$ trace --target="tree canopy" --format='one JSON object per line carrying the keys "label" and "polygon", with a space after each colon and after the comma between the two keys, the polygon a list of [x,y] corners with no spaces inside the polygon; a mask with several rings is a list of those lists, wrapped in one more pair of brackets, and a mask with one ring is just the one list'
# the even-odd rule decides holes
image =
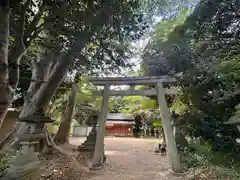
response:
{"label": "tree canopy", "polygon": [[[238,69],[239,61],[239,15],[238,10],[240,6],[239,2],[222,0],[218,1],[201,0],[192,11],[192,8],[182,9],[177,15],[159,23],[156,28],[145,50],[143,58],[143,67],[148,75],[174,74],[178,72],[183,72],[182,76],[179,80],[179,84],[182,90],[182,94],[175,101],[175,105],[189,124],[189,129],[195,136],[204,138],[213,142],[215,149],[231,149],[231,146],[235,144],[234,139],[238,136],[238,132],[236,128],[227,127],[222,123],[228,120],[232,115],[237,116],[236,107],[239,103],[239,67]],[[218,132],[222,134],[224,139],[217,137]]]}

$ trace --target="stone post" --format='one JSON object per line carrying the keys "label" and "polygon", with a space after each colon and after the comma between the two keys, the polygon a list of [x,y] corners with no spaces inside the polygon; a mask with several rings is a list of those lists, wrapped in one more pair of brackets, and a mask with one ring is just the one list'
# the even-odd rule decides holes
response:
{"label": "stone post", "polygon": [[95,147],[94,154],[92,162],[92,168],[96,168],[101,167],[103,158],[104,158],[104,145],[105,127],[105,123],[107,115],[108,109],[108,104],[110,92],[110,84],[109,86],[108,84],[104,86],[104,89],[102,99],[101,109],[100,116],[98,122],[99,125],[98,128],[96,143]]}
{"label": "stone post", "polygon": [[144,136],[147,136],[147,127],[144,127]]}
{"label": "stone post", "polygon": [[170,123],[171,117],[169,109],[166,101],[165,94],[162,83],[157,83],[156,87],[157,93],[157,97],[159,106],[161,113],[163,127],[166,140],[167,150],[168,148],[168,154],[172,168],[173,171],[176,172],[183,172],[183,168],[180,161],[180,156],[179,156],[176,144],[176,142],[173,135],[172,128],[171,124]]}
{"label": "stone post", "polygon": [[152,136],[151,132],[151,128],[149,127],[148,129],[149,133],[150,138]]}
{"label": "stone post", "polygon": [[157,130],[158,134],[158,138],[161,138],[161,130],[158,126]]}
{"label": "stone post", "polygon": [[158,128],[154,127],[154,136],[157,137],[157,129]]}

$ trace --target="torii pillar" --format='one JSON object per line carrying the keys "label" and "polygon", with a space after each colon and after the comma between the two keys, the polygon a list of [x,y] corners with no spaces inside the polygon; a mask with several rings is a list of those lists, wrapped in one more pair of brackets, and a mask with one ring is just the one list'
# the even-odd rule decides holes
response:
{"label": "torii pillar", "polygon": [[97,168],[101,167],[104,154],[104,145],[105,127],[105,123],[107,115],[108,109],[108,104],[110,93],[110,85],[106,84],[104,87],[104,89],[102,99],[101,110],[100,115],[98,121],[98,128],[96,142],[93,159],[92,160],[92,168]]}
{"label": "torii pillar", "polygon": [[172,170],[175,172],[179,173],[183,172],[183,169],[180,160],[180,156],[179,156],[176,144],[175,138],[174,138],[172,129],[171,124],[171,115],[169,109],[167,105],[165,94],[162,83],[158,82],[156,86],[157,94],[157,98],[160,110],[164,132],[167,147],[168,151],[168,155],[170,162],[172,166]]}
{"label": "torii pillar", "polygon": [[[160,76],[156,77],[120,77],[98,78],[99,77],[94,78],[90,78],[90,82],[97,86],[104,86],[104,91],[95,91],[94,94],[102,97],[101,113],[99,119],[99,126],[97,136],[97,138],[94,155],[92,163],[92,167],[97,167],[101,166],[104,153],[104,144],[105,126],[105,122],[107,114],[109,96],[132,96],[136,95],[145,96],[157,96],[159,106],[161,113],[163,127],[168,151],[168,155],[173,172],[179,173],[183,172],[183,170],[177,148],[170,121],[171,121],[171,115],[169,109],[167,105],[165,94],[176,94],[175,90],[164,88],[162,83],[167,83],[167,84],[176,82],[176,79],[168,76]],[[126,90],[110,91],[110,85],[129,85],[130,89]],[[155,89],[147,90],[136,90],[134,87],[137,85],[155,85]]]}

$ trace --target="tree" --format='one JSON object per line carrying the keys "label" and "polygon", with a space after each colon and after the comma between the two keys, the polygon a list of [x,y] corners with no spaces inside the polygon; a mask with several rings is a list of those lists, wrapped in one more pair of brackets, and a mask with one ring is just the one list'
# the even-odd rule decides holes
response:
{"label": "tree", "polygon": [[58,144],[64,144],[69,142],[69,136],[72,120],[72,118],[74,111],[76,100],[76,96],[77,88],[75,84],[72,84],[72,86],[71,91],[69,96],[68,101],[65,112],[63,114],[60,126],[54,139],[54,141]]}
{"label": "tree", "polygon": [[8,68],[7,70],[8,62],[8,55],[9,35],[9,27],[8,20],[10,15],[9,6],[9,2],[7,1],[2,1],[0,5],[0,14],[2,18],[1,17],[0,26],[1,27],[0,34],[1,34],[0,41],[1,39],[0,48],[0,62],[1,66],[0,77],[0,85],[1,93],[3,96],[3,97],[0,102],[0,107],[2,107],[0,111],[0,126],[1,128],[2,121],[6,114],[6,108],[8,107],[9,101],[8,103],[8,98],[13,94],[10,87],[6,81],[8,81]]}
{"label": "tree", "polygon": [[[235,146],[232,140],[236,138],[238,133],[234,128],[227,127],[222,123],[229,119],[235,111],[234,107],[238,104],[239,98],[238,67],[232,64],[237,65],[239,60],[238,56],[239,52],[239,17],[237,12],[240,6],[239,2],[222,0],[213,2],[206,0],[201,0],[195,8],[190,14],[186,14],[183,20],[181,14],[172,20],[159,24],[159,26],[169,24],[173,25],[171,31],[165,35],[157,30],[153,36],[151,41],[147,47],[144,59],[148,68],[148,60],[153,59],[153,64],[158,68],[148,72],[157,75],[164,73],[172,74],[178,72],[184,72],[179,81],[182,93],[179,97],[179,106],[181,103],[181,114],[188,124],[191,135],[211,141],[215,150],[228,150]],[[222,141],[223,139],[218,137],[219,132],[224,138],[224,144]],[[176,19],[182,19],[181,24],[177,23]],[[161,68],[166,66],[169,68]]]}
{"label": "tree", "polygon": [[[87,48],[91,41],[98,39],[102,33],[108,31],[109,36],[117,38],[120,41],[126,37],[135,37],[129,33],[136,29],[136,37],[138,37],[141,30],[140,22],[138,17],[142,14],[135,14],[135,10],[139,5],[136,1],[117,2],[107,1],[95,3],[73,0],[70,6],[67,2],[63,1],[55,3],[45,4],[48,12],[44,20],[46,20],[46,25],[44,25],[44,32],[40,38],[40,39],[44,39],[48,38],[47,44],[43,44],[48,48],[43,48],[40,57],[40,59],[33,68],[32,81],[29,88],[25,102],[20,115],[23,116],[37,112],[40,109],[46,108],[55,91],[62,81],[65,75],[75,60],[83,60],[83,54],[87,52]],[[14,135],[16,130],[21,134],[25,126],[20,127],[18,123],[10,135]],[[40,71],[44,65],[49,71],[40,72]],[[44,62],[47,58],[46,57],[50,58],[53,61]],[[58,37],[57,41],[51,41],[53,37]],[[49,44],[50,44],[55,43],[53,47],[49,48]],[[41,68],[37,65],[42,65]]]}
{"label": "tree", "polygon": [[0,11],[1,17],[1,23],[0,21],[2,31],[0,32],[0,36],[2,41],[1,46],[2,52],[0,52],[1,56],[0,60],[2,69],[1,73],[0,87],[2,94],[2,98],[0,102],[0,127],[5,116],[8,108],[11,104],[13,100],[18,83],[19,73],[19,67],[20,61],[22,57],[27,51],[31,43],[38,33],[42,28],[42,23],[39,24],[41,18],[45,7],[45,3],[40,1],[39,6],[40,6],[37,12],[30,12],[35,4],[31,0],[27,1],[15,1],[3,0],[0,5],[1,6]]}

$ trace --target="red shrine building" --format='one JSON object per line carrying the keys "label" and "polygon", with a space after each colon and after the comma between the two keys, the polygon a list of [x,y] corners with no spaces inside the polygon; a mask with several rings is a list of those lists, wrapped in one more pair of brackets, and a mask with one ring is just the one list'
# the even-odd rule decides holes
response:
{"label": "red shrine building", "polygon": [[106,124],[106,136],[114,136],[129,137],[133,137],[133,130],[135,122],[134,116],[133,115],[117,113],[110,113],[107,115]]}

